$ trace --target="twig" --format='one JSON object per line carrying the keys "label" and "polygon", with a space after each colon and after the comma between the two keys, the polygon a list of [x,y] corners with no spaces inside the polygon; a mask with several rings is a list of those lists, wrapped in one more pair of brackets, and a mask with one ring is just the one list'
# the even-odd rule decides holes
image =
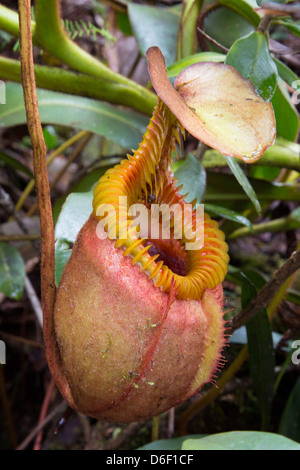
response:
{"label": "twig", "polygon": [[[39,419],[39,424],[43,423],[46,417],[47,413],[55,388],[55,383],[53,379],[54,378],[51,378],[47,390],[42,406]],[[33,450],[40,450],[41,443],[43,434],[42,430],[40,430],[36,438],[34,445]]]}
{"label": "twig", "polygon": [[257,31],[261,31],[261,32],[265,33],[268,29],[272,20],[272,15],[266,14],[262,17],[262,18],[257,28]]}
{"label": "twig", "polygon": [[174,407],[170,409],[168,413],[168,428],[167,435],[170,440],[172,438],[174,434],[175,424],[175,407]]}
{"label": "twig", "polygon": [[52,421],[54,417],[60,413],[63,413],[64,409],[66,409],[67,405],[65,401],[62,401],[44,420],[43,422],[42,422],[34,428],[31,432],[24,440],[16,449],[17,450],[24,450],[30,443],[35,437],[48,423]]}
{"label": "twig", "polygon": [[41,349],[44,349],[44,345],[41,343],[37,341],[33,340],[31,340],[27,338],[2,331],[1,329],[0,331],[0,336],[6,339],[14,341],[25,344],[29,346]]}
{"label": "twig", "polygon": [[263,2],[258,10],[263,13],[268,12],[269,14],[276,15],[284,16],[288,15],[293,17],[296,19],[300,18],[299,6],[297,5],[289,5],[264,2]]}
{"label": "twig", "polygon": [[206,33],[203,29],[198,26],[197,29],[201,34],[203,36],[210,42],[218,47],[224,52],[227,54],[227,52],[230,50],[224,46],[217,41]]}
{"label": "twig", "polygon": [[60,364],[54,332],[54,326],[53,313],[55,298],[55,263],[54,250],[55,246],[54,233],[54,227],[50,194],[49,181],[47,172],[46,149],[39,113],[34,68],[32,44],[31,21],[31,0],[19,0],[20,42],[20,54],[21,62],[22,82],[28,128],[31,139],[33,151],[34,171],[39,209],[40,217],[41,243],[41,296],[43,311],[43,329],[46,353],[49,368],[61,392],[66,398],[71,406],[74,405],[69,386],[63,372],[60,367]]}
{"label": "twig", "polygon": [[233,318],[230,326],[233,331],[243,325],[255,315],[263,308],[267,307],[270,302],[284,281],[288,278],[300,268],[300,250],[293,253],[287,261],[274,273],[272,277],[244,309],[237,315]]}
{"label": "twig", "polygon": [[[69,157],[66,163],[56,176],[52,183],[50,185],[50,189],[52,190],[63,175],[69,166],[77,157],[82,151],[89,141],[93,135],[93,134],[87,131],[82,131],[75,136],[76,140],[80,138],[79,143],[75,148]],[[29,217],[33,215],[39,205],[36,202],[28,211],[26,215]],[[47,159],[47,167],[52,162],[53,158],[53,154]],[[58,148],[55,152],[55,155],[61,154],[60,153]],[[74,138],[72,141],[74,142]],[[59,147],[62,148],[62,146]]]}
{"label": "twig", "polygon": [[25,288],[31,305],[34,311],[39,324],[42,329],[43,326],[43,313],[41,304],[39,299],[28,277],[29,276],[25,276]]}
{"label": "twig", "polygon": [[7,242],[26,241],[31,241],[36,240],[40,238],[40,234],[38,233],[34,234],[20,234],[4,235],[0,235],[0,242]]}
{"label": "twig", "polygon": [[0,204],[6,211],[9,215],[14,217],[17,223],[23,232],[27,234],[28,230],[22,218],[15,207],[11,198],[9,194],[0,186]]}
{"label": "twig", "polygon": [[[76,134],[66,141],[53,151],[47,159],[47,166],[49,166],[56,157],[62,153],[69,147],[79,140],[87,134],[88,134],[88,131],[80,131],[80,132]],[[35,180],[36,179],[32,178],[27,185],[16,204],[16,210],[20,210],[22,207],[26,199],[30,194],[33,190],[35,185]]]}

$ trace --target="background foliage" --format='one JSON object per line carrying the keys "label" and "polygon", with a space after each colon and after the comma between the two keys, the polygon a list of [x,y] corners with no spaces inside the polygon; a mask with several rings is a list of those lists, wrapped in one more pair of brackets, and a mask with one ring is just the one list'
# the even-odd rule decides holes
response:
{"label": "background foliage", "polygon": [[[231,262],[224,286],[226,298],[226,318],[231,319],[243,310],[294,251],[299,250],[300,150],[299,140],[300,64],[300,9],[296,2],[264,2],[251,0],[163,0],[159,2],[115,0],[61,1],[61,21],[55,21],[56,1],[35,0],[32,25],[40,112],[48,154],[48,164],[56,232],[56,281],[57,285],[79,230],[91,212],[92,188],[102,174],[139,144],[157,98],[149,87],[145,51],[156,44],[163,51],[171,82],[185,66],[200,61],[226,62],[252,81],[261,97],[272,102],[276,118],[277,138],[275,143],[255,165],[248,166],[204,146],[188,135],[178,159],[174,156],[174,170],[184,193],[204,204],[206,211],[219,221],[229,243]],[[218,388],[208,387],[197,397],[160,417],[159,434],[151,422],[133,423],[127,426],[111,425],[69,413],[50,379],[42,345],[39,270],[39,227],[32,166],[32,149],[28,135],[22,89],[19,58],[17,1],[2,1],[0,5],[0,79],[6,83],[0,90],[0,221],[0,336],[7,346],[7,364],[0,367],[1,397],[3,404],[0,414],[4,425],[0,432],[2,448],[59,448],[194,449],[245,448],[245,439],[249,448],[300,448],[300,419],[299,366],[292,358],[300,358],[293,346],[300,337],[300,272],[287,277],[277,291],[249,322],[235,330],[225,351],[227,365],[219,376]],[[43,422],[44,435],[37,434],[35,426]],[[65,425],[58,431],[55,426],[62,415]]]}

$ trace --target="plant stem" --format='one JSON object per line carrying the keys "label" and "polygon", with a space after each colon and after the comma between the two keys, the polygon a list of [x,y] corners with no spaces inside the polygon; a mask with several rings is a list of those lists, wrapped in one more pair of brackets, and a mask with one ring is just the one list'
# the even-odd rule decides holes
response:
{"label": "plant stem", "polygon": [[159,430],[160,420],[160,416],[154,416],[152,420],[152,427],[151,438],[151,442],[153,442],[159,439]]}
{"label": "plant stem", "polygon": [[248,321],[263,308],[267,307],[276,294],[281,285],[300,268],[300,251],[298,251],[293,253],[290,257],[273,275],[270,279],[246,307],[237,315],[232,319],[231,328],[234,330],[245,324]]}
{"label": "plant stem", "polygon": [[0,235],[0,242],[5,242],[24,241],[29,241],[36,240],[40,238],[40,234],[38,233],[34,234],[30,234],[15,235]]}
{"label": "plant stem", "polygon": [[[36,4],[37,22],[31,21],[31,28],[33,39],[33,43],[75,70],[83,73],[78,75],[62,69],[38,66],[36,72],[40,72],[36,76],[38,86],[76,94],[82,94],[120,104],[127,105],[150,115],[156,103],[156,96],[144,87],[118,73],[114,72],[101,62],[82,49],[68,37],[63,28],[59,12],[60,0],[38,0]],[[12,10],[0,5],[0,29],[16,36],[19,36],[19,27],[18,14]],[[9,80],[20,81],[19,62],[1,57],[0,74],[1,78]],[[49,84],[44,86],[41,82]],[[83,88],[85,93],[80,92]],[[72,78],[70,83],[70,73]],[[78,84],[76,78],[78,76]]]}
{"label": "plant stem", "polygon": [[[137,88],[119,83],[110,81],[97,77],[74,72],[56,67],[51,67],[40,65],[35,65],[34,69],[36,78],[36,83],[38,87],[60,92],[83,96],[129,107],[145,114],[152,115],[153,109],[157,102],[156,95],[145,88],[143,93]],[[21,82],[21,69],[19,61],[0,56],[0,79]]]}
{"label": "plant stem", "polygon": [[46,147],[43,135],[39,114],[34,71],[31,28],[31,0],[19,0],[20,40],[20,53],[21,61],[22,81],[28,128],[33,148],[34,170],[39,208],[40,215],[41,241],[41,296],[43,311],[43,326],[46,351],[49,367],[60,390],[64,390],[64,395],[69,402],[73,403],[70,391],[62,370],[59,366],[60,364],[54,333],[53,309],[55,300],[55,282],[54,269],[55,265],[54,252],[54,231],[50,193],[46,159]]}
{"label": "plant stem", "polygon": [[[18,13],[2,5],[0,5],[0,29],[5,31],[14,36],[19,36],[19,22]],[[35,27],[35,22],[33,21],[32,20],[31,25],[32,30],[34,33]]]}
{"label": "plant stem", "polygon": [[113,71],[97,59],[85,51],[69,38],[65,31],[64,31],[60,15],[60,0],[36,0],[35,4],[36,18],[35,40],[40,46],[43,49],[73,69],[86,74],[99,77],[108,81],[112,81],[132,87],[133,87],[143,96],[147,91],[144,87],[134,82],[120,74]]}
{"label": "plant stem", "polygon": [[269,232],[276,232],[284,230],[284,231],[294,229],[300,227],[300,222],[289,217],[285,217],[253,225],[253,230],[251,230],[247,227],[242,227],[236,230],[227,236],[228,240],[232,240],[238,238],[245,237],[249,235],[253,236],[259,234]]}

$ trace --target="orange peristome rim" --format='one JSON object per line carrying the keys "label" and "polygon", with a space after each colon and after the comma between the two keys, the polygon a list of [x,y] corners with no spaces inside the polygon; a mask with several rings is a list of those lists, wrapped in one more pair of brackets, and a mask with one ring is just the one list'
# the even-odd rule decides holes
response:
{"label": "orange peristome rim", "polygon": [[[146,54],[151,81],[155,91],[181,123],[183,127],[195,137],[224,155],[239,158],[248,164],[257,161],[263,154],[269,146],[273,145],[276,137],[276,125],[274,112],[271,103],[267,103],[258,95],[252,82],[240,75],[238,71],[231,66],[221,63],[203,62],[189,66],[180,73],[174,83],[175,89],[168,79],[164,57],[158,47],[151,47]],[[224,89],[223,105],[227,100],[228,84],[233,84],[231,91],[237,99],[237,103],[240,107],[240,122],[252,129],[253,142],[247,144],[243,150],[236,145],[235,141],[240,139],[244,132],[238,133],[235,139],[231,139],[231,132],[222,136],[206,122],[197,116],[196,111],[189,102],[189,92],[192,102],[195,93],[199,92],[199,97],[202,91],[193,83],[209,70],[212,70],[212,78],[218,74],[230,77],[229,83],[220,82],[214,87],[219,91]],[[250,97],[243,99],[243,93],[248,92]],[[228,116],[230,113],[232,103],[228,103]],[[239,116],[236,117],[237,130],[239,125]],[[211,122],[213,122],[215,118],[211,115]],[[255,113],[251,119],[251,112]],[[267,129],[262,131],[263,125]],[[213,96],[213,84],[211,90]],[[223,119],[226,125],[226,118]],[[221,115],[216,114],[217,118]]]}
{"label": "orange peristome rim", "polygon": [[[112,239],[109,234],[115,234],[114,242],[117,249],[124,249],[123,255],[130,257],[133,265],[138,265],[141,271],[147,274],[157,288],[165,292],[170,292],[171,286],[175,283],[177,299],[200,299],[206,288],[213,289],[223,281],[227,272],[229,259],[228,254],[228,249],[223,232],[218,228],[218,224],[205,213],[203,218],[204,232],[204,243],[199,250],[184,251],[184,240],[170,240],[170,249],[175,249],[177,256],[185,260],[186,270],[185,274],[176,272],[169,267],[167,263],[160,259],[158,254],[149,254],[153,245],[153,240],[136,237],[129,227],[131,220],[126,218],[126,228],[122,223],[122,211],[127,211],[131,204],[142,202],[154,201],[159,204],[166,204],[170,207],[174,204],[185,205],[184,197],[179,193],[180,188],[176,187],[177,182],[169,168],[171,160],[171,153],[182,130],[165,104],[159,99],[146,132],[138,149],[101,177],[94,190],[93,213],[99,220],[98,209],[106,205],[112,206],[117,217],[113,217],[107,221],[107,228],[108,238]],[[127,196],[127,206],[119,207],[120,196]],[[121,237],[120,234],[123,229],[128,229],[126,238]]]}

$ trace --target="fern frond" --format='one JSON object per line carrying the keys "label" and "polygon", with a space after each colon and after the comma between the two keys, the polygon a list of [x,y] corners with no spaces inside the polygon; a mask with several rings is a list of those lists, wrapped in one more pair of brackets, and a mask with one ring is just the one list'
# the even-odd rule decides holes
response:
{"label": "fern frond", "polygon": [[74,41],[77,37],[81,37],[85,36],[93,39],[95,42],[98,34],[104,37],[109,41],[116,42],[116,37],[112,35],[109,31],[103,28],[99,28],[90,22],[86,23],[85,21],[81,19],[78,21],[71,21],[67,19],[64,19],[63,22],[64,27],[69,37]]}

